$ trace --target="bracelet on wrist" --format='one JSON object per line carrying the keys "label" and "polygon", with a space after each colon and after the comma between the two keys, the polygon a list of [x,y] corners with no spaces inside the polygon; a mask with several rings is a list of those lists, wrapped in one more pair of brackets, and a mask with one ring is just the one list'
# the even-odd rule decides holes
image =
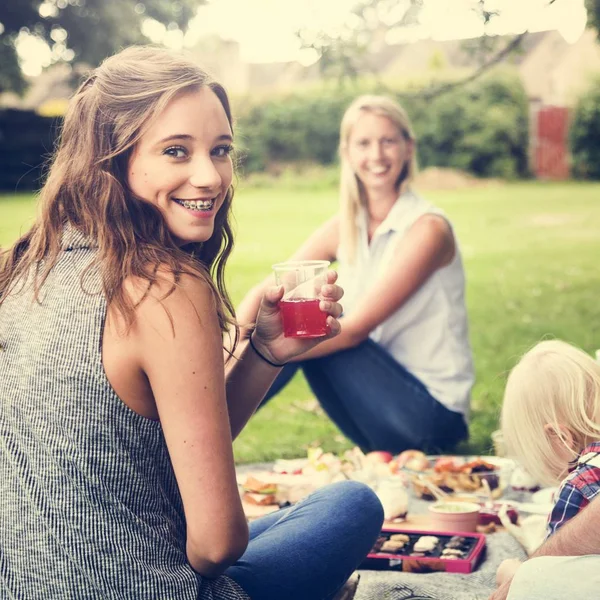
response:
{"label": "bracelet on wrist", "polygon": [[250,345],[256,354],[265,362],[274,367],[279,368],[280,368],[286,365],[288,363],[278,364],[273,362],[264,356],[256,347],[253,341],[252,336],[251,334],[249,337],[249,341]]}

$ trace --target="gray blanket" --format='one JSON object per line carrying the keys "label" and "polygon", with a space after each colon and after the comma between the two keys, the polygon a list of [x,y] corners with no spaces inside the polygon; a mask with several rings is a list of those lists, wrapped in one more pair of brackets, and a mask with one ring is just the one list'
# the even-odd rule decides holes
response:
{"label": "gray blanket", "polygon": [[[394,571],[380,571],[360,570],[360,583],[354,600],[486,600],[495,588],[495,576],[498,565],[507,558],[517,558],[525,561],[526,554],[521,546],[509,533],[501,531],[486,536],[487,551],[475,571],[470,574],[457,574],[440,572],[434,573],[406,573]],[[428,502],[411,497],[409,511],[413,513],[427,513]],[[236,468],[239,474],[270,469],[272,465],[265,463],[255,465],[244,465]],[[531,495],[525,492],[515,492],[507,491],[504,498],[525,502],[530,500]]]}
{"label": "gray blanket", "polygon": [[495,588],[495,576],[497,567],[505,558],[518,558],[523,560],[527,557],[520,544],[507,532],[497,532],[487,536],[487,553],[477,569],[472,574],[432,573],[428,574],[359,570],[361,577],[355,600],[418,600],[422,599],[447,600],[486,600]]}
{"label": "gray blanket", "polygon": [[[486,552],[475,571],[469,574],[458,574],[441,572],[433,573],[409,573],[390,571],[360,571],[361,577],[355,600],[417,600],[421,599],[446,600],[486,600],[495,588],[495,576],[498,565],[507,558],[516,558],[524,561],[527,556],[521,544],[507,532],[499,531],[486,536]],[[412,514],[427,513],[429,503],[411,496],[409,510]],[[531,493],[506,490],[504,499],[525,502],[530,500]]]}

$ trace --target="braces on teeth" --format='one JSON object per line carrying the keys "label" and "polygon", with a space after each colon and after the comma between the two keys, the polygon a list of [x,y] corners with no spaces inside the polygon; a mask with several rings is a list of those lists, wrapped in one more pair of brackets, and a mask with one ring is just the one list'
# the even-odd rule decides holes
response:
{"label": "braces on teeth", "polygon": [[195,202],[187,201],[177,201],[181,204],[186,208],[195,210],[210,209],[213,204],[213,200],[209,200],[207,201],[193,201]]}

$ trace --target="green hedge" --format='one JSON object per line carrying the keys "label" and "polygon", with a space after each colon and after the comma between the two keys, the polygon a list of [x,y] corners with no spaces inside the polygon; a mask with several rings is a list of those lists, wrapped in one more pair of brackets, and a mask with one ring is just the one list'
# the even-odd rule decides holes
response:
{"label": "green hedge", "polygon": [[589,89],[579,100],[575,108],[570,129],[570,140],[572,160],[572,171],[576,177],[600,180],[600,75],[592,83]]}
{"label": "green hedge", "polygon": [[415,128],[420,144],[420,157],[422,165],[459,168],[483,177],[517,178],[528,175],[528,100],[524,89],[516,74],[501,71],[491,76],[483,78],[469,85],[438,96],[427,106],[416,107]]}
{"label": "green hedge", "polygon": [[35,190],[41,186],[44,164],[47,157],[53,150],[59,122],[57,119],[42,117],[32,111],[27,111],[8,109],[0,111],[0,190],[12,192]]}
{"label": "green hedge", "polygon": [[[516,73],[499,70],[468,85],[455,88],[432,99],[424,99],[395,90],[386,89],[385,93],[396,97],[409,113],[419,141],[419,157],[421,166],[436,166],[460,168],[481,176],[520,177],[527,175],[528,117],[528,102],[522,85]],[[329,164],[336,160],[340,121],[346,107],[358,94],[379,92],[375,86],[362,85],[354,88],[322,89],[276,96],[264,101],[242,98],[234,102],[237,119],[238,138],[241,143],[241,164],[245,172],[261,171],[272,164],[302,161]]]}
{"label": "green hedge", "polygon": [[[417,133],[420,165],[459,168],[480,176],[513,178],[527,175],[528,109],[526,96],[517,74],[500,70],[429,100],[410,95],[400,90],[384,92],[397,97],[409,113]],[[237,116],[237,136],[241,151],[242,170],[248,173],[262,171],[277,163],[317,163],[327,165],[336,162],[340,120],[346,108],[358,94],[380,92],[376,86],[363,84],[352,88],[324,88],[272,97],[263,101],[250,98],[239,98],[234,101],[234,111]],[[37,189],[41,184],[45,159],[52,151],[58,130],[59,120],[40,116],[30,111],[0,110],[0,190],[13,192]],[[584,163],[600,170],[600,160],[582,162]]]}

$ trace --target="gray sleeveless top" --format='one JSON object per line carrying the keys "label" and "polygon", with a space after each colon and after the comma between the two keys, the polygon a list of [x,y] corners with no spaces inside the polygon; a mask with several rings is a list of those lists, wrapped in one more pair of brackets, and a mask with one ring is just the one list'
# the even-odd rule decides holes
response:
{"label": "gray sleeveless top", "polygon": [[17,286],[0,307],[0,599],[57,599],[248,600],[248,596],[228,576],[210,580],[201,577],[190,567],[185,553],[186,530],[183,507],[160,424],[134,413],[117,397],[106,378],[101,359],[101,339],[106,312],[98,269],[92,269],[81,283],[80,278],[97,253],[79,233],[68,229],[63,237],[63,252],[43,287],[39,303],[34,300],[31,283]]}

